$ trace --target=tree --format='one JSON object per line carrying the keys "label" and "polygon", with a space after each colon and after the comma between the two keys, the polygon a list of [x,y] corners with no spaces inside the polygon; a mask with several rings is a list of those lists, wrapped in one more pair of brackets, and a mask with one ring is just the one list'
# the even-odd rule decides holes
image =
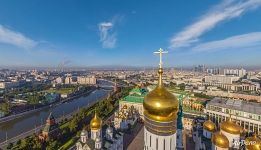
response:
{"label": "tree", "polygon": [[39,142],[38,137],[35,133],[32,137],[33,142],[32,140],[32,146],[34,150],[40,150],[42,147],[42,145],[40,141]]}
{"label": "tree", "polygon": [[58,148],[58,144],[57,141],[49,141],[49,143],[47,147],[46,146],[46,150],[56,150]]}
{"label": "tree", "polygon": [[78,121],[77,121],[76,117],[70,121],[69,126],[70,131],[73,132],[77,129],[78,125]]}
{"label": "tree", "polygon": [[10,111],[10,107],[9,102],[3,102],[5,103],[1,103],[0,106],[0,110],[6,113],[9,113]]}
{"label": "tree", "polygon": [[176,85],[176,83],[172,82],[170,82],[170,87],[175,87]]}
{"label": "tree", "polygon": [[13,147],[13,143],[9,143],[7,147],[8,150],[10,149],[11,150]]}
{"label": "tree", "polygon": [[185,84],[183,83],[179,85],[180,90],[183,90],[184,92],[185,88]]}
{"label": "tree", "polygon": [[19,148],[21,144],[21,139],[19,139],[16,143],[16,144]]}
{"label": "tree", "polygon": [[28,144],[24,138],[23,140],[22,138],[21,143],[18,148],[18,150],[28,149]]}

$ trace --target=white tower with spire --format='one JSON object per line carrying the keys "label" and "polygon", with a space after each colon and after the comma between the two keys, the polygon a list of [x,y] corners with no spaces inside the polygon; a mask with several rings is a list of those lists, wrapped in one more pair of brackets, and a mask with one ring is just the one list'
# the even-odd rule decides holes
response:
{"label": "white tower with spire", "polygon": [[155,54],[159,54],[160,58],[159,68],[158,72],[159,76],[159,79],[157,87],[149,93],[147,95],[144,100],[143,106],[144,108],[144,121],[145,125],[144,132],[144,150],[176,150],[176,131],[178,106],[178,102],[177,98],[164,87],[162,79],[163,70],[162,65],[162,54],[167,53],[161,49]]}
{"label": "white tower with spire", "polygon": [[91,133],[91,139],[96,140],[96,138],[101,138],[102,136],[101,127],[102,129],[102,119],[100,118],[99,117],[96,112],[95,110],[95,114],[94,117],[91,121],[90,123]]}

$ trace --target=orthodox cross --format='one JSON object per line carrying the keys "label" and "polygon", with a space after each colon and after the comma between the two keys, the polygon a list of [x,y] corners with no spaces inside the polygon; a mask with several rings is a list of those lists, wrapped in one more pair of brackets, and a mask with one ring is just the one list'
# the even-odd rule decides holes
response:
{"label": "orthodox cross", "polygon": [[167,51],[163,51],[163,49],[161,48],[156,52],[153,53],[155,54],[159,54],[160,58],[160,62],[159,65],[161,69],[163,64],[162,59],[162,55],[169,52]]}

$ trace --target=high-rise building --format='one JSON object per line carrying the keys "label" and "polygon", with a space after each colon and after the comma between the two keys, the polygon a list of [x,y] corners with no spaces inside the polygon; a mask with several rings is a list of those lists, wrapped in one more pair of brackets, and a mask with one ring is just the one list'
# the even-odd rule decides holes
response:
{"label": "high-rise building", "polygon": [[217,75],[221,73],[220,70],[220,68],[208,68],[207,71],[207,73]]}
{"label": "high-rise building", "polygon": [[95,76],[87,77],[89,76],[81,76],[77,77],[77,83],[80,84],[88,84],[92,85],[96,84],[97,81],[96,80]]}
{"label": "high-rise building", "polygon": [[218,84],[216,83],[221,84],[231,84],[235,81],[238,81],[239,79],[239,77],[237,76],[233,76],[217,75],[208,75],[210,76],[205,76],[205,82],[207,83],[214,84]]}
{"label": "high-rise building", "polygon": [[205,72],[206,70],[206,69],[205,65],[199,65],[195,67],[194,70],[196,72]]}
{"label": "high-rise building", "polygon": [[242,68],[240,69],[224,69],[224,75],[233,75],[237,76],[242,77],[246,75],[246,70]]}

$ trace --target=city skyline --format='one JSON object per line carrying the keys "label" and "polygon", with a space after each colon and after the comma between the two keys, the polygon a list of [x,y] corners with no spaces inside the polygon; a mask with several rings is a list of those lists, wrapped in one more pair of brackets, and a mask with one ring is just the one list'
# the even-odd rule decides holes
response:
{"label": "city skyline", "polygon": [[22,67],[26,66],[39,67],[56,67],[60,65],[78,67],[109,66],[135,66],[139,67],[148,66],[154,66],[158,65],[157,56],[152,53],[161,47],[170,52],[164,59],[164,66],[168,67],[193,66],[200,64],[204,64],[212,66],[257,66],[261,64],[260,58],[261,38],[261,17],[260,0],[243,0],[237,1],[233,0],[216,2],[191,1],[187,2],[181,1],[166,1],[162,2],[144,1],[126,1],[122,2],[118,1],[77,1],[31,1],[23,2],[17,1],[14,3],[6,1],[1,3],[0,10],[0,66],[9,66]]}

